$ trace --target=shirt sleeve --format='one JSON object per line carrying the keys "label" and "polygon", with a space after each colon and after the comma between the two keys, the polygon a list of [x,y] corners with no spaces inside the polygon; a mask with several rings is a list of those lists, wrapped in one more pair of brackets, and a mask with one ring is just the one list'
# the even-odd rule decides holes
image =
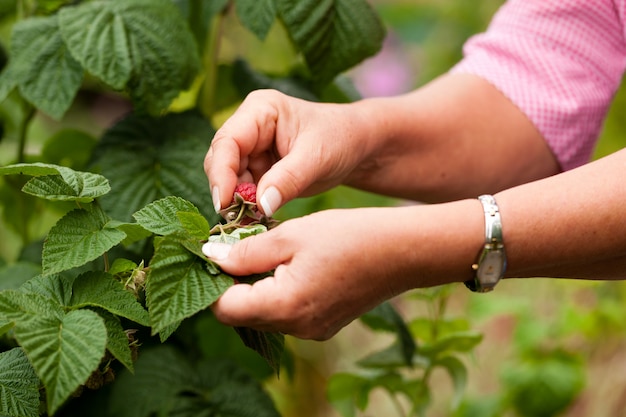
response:
{"label": "shirt sleeve", "polygon": [[626,0],[509,0],[497,12],[486,32],[470,38],[464,47],[464,58],[450,71],[454,73],[472,73],[489,81],[519,107],[535,125],[542,134],[564,170],[572,169],[589,161],[612,99],[621,81],[626,63],[626,47],[624,22],[626,18]]}

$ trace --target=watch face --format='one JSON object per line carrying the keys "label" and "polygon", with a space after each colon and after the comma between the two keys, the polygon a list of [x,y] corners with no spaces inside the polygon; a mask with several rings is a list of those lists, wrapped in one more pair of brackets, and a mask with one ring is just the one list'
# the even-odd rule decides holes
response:
{"label": "watch face", "polygon": [[492,287],[496,285],[504,273],[506,264],[504,251],[500,250],[492,250],[490,251],[486,251],[483,256],[479,265],[476,275],[482,287]]}

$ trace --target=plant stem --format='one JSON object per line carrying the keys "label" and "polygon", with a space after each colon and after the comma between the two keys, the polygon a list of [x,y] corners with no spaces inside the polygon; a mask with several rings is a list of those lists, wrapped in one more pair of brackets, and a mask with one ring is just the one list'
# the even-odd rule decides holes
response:
{"label": "plant stem", "polygon": [[104,272],[109,272],[110,268],[108,254],[108,252],[104,252],[103,256],[104,264]]}

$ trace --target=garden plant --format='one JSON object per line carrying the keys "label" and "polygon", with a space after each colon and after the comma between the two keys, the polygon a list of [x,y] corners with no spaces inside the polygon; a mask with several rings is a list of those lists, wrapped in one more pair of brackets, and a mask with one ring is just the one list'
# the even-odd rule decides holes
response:
{"label": "garden plant", "polygon": [[[291,379],[298,370],[284,335],[223,326],[212,316],[210,307],[230,285],[262,279],[266,276],[229,277],[203,255],[201,245],[211,238],[231,242],[265,231],[280,221],[259,215],[249,188],[235,193],[231,208],[215,213],[202,164],[215,129],[251,90],[270,87],[307,100],[347,102],[360,98],[345,72],[378,53],[386,36],[384,21],[367,0],[0,0],[0,151],[0,207],[0,415],[13,417],[58,416],[278,416],[282,413],[266,387],[267,380]],[[369,331],[393,336],[389,346],[357,361],[359,371],[334,374],[328,385],[328,400],[343,417],[355,416],[367,409],[372,390],[385,390],[400,416],[424,415],[436,393],[430,376],[439,368],[452,379],[451,408],[459,412],[467,382],[467,367],[460,357],[472,352],[482,339],[465,318],[448,318],[449,287],[421,291],[418,296],[433,314],[407,322],[392,303],[384,303],[360,319]],[[124,115],[96,135],[75,120],[88,97],[109,97],[124,110]],[[331,193],[294,203],[282,210],[282,217],[301,215],[336,203]],[[581,387],[578,362],[564,356],[563,364],[574,382],[561,401],[566,406]],[[388,200],[342,190],[351,205],[396,203]],[[62,126],[47,134],[47,122]]]}

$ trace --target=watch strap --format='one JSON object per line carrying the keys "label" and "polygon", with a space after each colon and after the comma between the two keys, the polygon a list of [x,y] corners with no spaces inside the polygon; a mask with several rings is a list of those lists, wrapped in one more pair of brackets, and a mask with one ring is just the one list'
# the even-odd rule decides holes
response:
{"label": "watch strap", "polygon": [[485,221],[485,239],[483,247],[479,253],[477,261],[471,266],[475,273],[475,278],[465,282],[466,287],[474,292],[489,292],[495,287],[504,274],[506,267],[506,255],[503,240],[502,224],[500,215],[499,208],[494,197],[490,195],[482,195],[477,198],[482,203]]}

